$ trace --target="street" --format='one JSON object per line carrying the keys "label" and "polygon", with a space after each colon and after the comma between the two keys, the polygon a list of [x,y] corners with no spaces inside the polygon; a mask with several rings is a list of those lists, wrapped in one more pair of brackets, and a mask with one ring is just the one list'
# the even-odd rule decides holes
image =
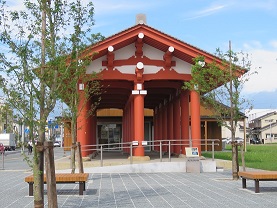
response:
{"label": "street", "polygon": [[[24,153],[24,155],[20,149],[16,149],[16,151],[6,151],[4,157],[1,153],[0,158],[0,170],[5,170],[24,171],[30,171],[31,169],[32,168],[28,165],[27,160],[32,161],[33,153],[30,155],[28,155],[28,151],[27,148],[25,148]],[[58,147],[55,147],[54,150],[54,158],[55,160],[63,157],[64,156],[64,152],[62,148]]]}

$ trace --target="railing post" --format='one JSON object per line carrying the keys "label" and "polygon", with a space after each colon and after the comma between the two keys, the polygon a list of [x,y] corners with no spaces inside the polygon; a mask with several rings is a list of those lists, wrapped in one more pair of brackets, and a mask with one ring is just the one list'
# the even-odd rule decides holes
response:
{"label": "railing post", "polygon": [[170,139],[168,145],[169,143],[169,162],[171,162],[171,142]]}
{"label": "railing post", "polygon": [[130,145],[130,164],[133,164],[133,159],[132,146],[132,142]]}
{"label": "railing post", "polygon": [[214,140],[212,140],[212,161],[214,161]]}
{"label": "railing post", "polygon": [[103,147],[101,144],[100,149],[100,159],[101,167],[103,167]]}
{"label": "railing post", "polygon": [[160,162],[162,162],[162,141],[160,141]]}

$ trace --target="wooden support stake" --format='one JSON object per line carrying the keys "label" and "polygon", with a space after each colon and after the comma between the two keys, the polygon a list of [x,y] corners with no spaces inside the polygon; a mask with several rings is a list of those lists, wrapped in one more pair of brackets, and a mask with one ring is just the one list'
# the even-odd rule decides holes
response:
{"label": "wooden support stake", "polygon": [[244,150],[244,145],[242,144],[240,145],[241,155],[242,165],[243,171],[246,171],[245,163]]}
{"label": "wooden support stake", "polygon": [[79,173],[84,173],[83,163],[82,158],[81,151],[81,147],[80,142],[75,143],[77,144],[77,154],[76,152],[77,156],[78,164]]}
{"label": "wooden support stake", "polygon": [[46,141],[44,142],[45,152],[45,163],[46,173],[47,189],[48,203],[48,207],[54,208],[58,207],[57,200],[56,182],[55,173],[54,155],[53,146],[54,148],[53,143],[52,141]]}

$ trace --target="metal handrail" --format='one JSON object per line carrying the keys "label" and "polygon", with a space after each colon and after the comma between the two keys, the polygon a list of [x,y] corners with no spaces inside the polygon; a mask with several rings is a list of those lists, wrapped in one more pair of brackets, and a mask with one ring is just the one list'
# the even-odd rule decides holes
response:
{"label": "metal handrail", "polygon": [[[138,146],[134,146],[132,142],[124,142],[120,143],[102,144],[89,145],[86,145],[81,147],[82,151],[100,151],[100,166],[103,167],[103,151],[106,150],[121,150],[126,148],[130,149],[130,164],[133,164],[133,148]],[[191,142],[186,140],[155,140],[153,141],[147,141],[147,145],[143,145],[144,147],[151,146],[153,147],[158,146],[160,147],[160,162],[162,162],[162,147],[164,146],[168,146],[169,148],[168,147],[169,162],[171,162],[171,147],[179,145],[180,146],[189,145],[191,148]],[[219,142],[221,140],[217,139],[206,139],[204,140],[199,139],[193,141],[209,141],[212,143],[200,144],[202,146],[211,145],[212,147],[212,159],[214,162],[214,146],[220,144],[215,144],[215,142]],[[115,145],[119,145],[119,147],[110,147],[109,146],[113,146]],[[97,147],[95,148],[89,148],[88,150],[88,147]],[[72,148],[70,147],[64,147],[67,148]],[[108,147],[102,147],[104,146],[108,146]],[[180,143],[175,143],[178,142]],[[157,143],[159,144],[154,144]]]}

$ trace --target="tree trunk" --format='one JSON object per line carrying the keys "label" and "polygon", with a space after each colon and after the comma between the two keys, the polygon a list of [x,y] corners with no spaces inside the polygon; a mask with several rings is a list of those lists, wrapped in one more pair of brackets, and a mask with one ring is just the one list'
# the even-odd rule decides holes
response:
{"label": "tree trunk", "polygon": [[56,181],[55,174],[54,155],[53,147],[53,142],[45,141],[44,144],[45,148],[46,146],[45,153],[45,161],[46,173],[47,187],[48,205],[49,208],[56,208],[58,207],[57,200]]}
{"label": "tree trunk", "polygon": [[[37,158],[34,158],[36,167],[36,172],[34,172],[34,190],[35,188],[34,197],[34,203],[35,207],[44,207],[44,183],[43,179],[44,169],[44,160],[43,143],[45,140],[45,127],[43,123],[39,125],[39,140],[37,144]],[[44,0],[42,2],[43,7],[42,8],[42,21],[41,42],[41,70],[40,68],[41,77],[43,77],[45,64],[45,52],[46,52],[45,48],[46,26],[46,1]],[[45,111],[44,113],[45,107],[45,99],[44,101],[45,95],[45,85],[43,80],[41,80],[40,88],[41,98],[39,102],[40,114],[40,121],[46,121],[45,116]]]}
{"label": "tree trunk", "polygon": [[239,179],[238,174],[238,156],[237,152],[238,154],[237,147],[237,141],[236,143],[233,139],[232,144],[232,175],[234,180],[238,180]]}
{"label": "tree trunk", "polygon": [[41,142],[37,142],[37,144],[34,149],[34,157],[33,166],[34,184],[34,207],[37,208],[43,208],[44,206],[44,184],[43,180],[44,166],[44,160],[43,155],[44,157],[43,149],[43,145]]}
{"label": "tree trunk", "polygon": [[76,159],[76,121],[73,119],[76,117],[73,117],[71,121],[71,130],[72,140],[71,155],[71,173],[75,173],[76,167],[75,163]]}
{"label": "tree trunk", "polygon": [[80,142],[75,143],[77,144],[77,155],[78,165],[79,173],[84,173],[83,163],[82,158],[81,151],[81,147]]}
{"label": "tree trunk", "polygon": [[238,170],[237,166],[238,166],[237,160],[238,162],[237,155],[237,146],[235,140],[235,133],[236,127],[234,124],[234,110],[235,112],[233,99],[234,95],[232,87],[233,89],[233,81],[232,62],[231,45],[231,41],[229,41],[229,63],[230,87],[229,91],[230,101],[230,120],[232,141],[232,171],[233,179],[236,180],[238,179]]}
{"label": "tree trunk", "polygon": [[75,157],[75,153],[76,145],[75,143],[72,143],[71,152],[71,172],[72,174],[75,173],[75,168],[76,170],[75,164],[75,159],[76,161]]}

